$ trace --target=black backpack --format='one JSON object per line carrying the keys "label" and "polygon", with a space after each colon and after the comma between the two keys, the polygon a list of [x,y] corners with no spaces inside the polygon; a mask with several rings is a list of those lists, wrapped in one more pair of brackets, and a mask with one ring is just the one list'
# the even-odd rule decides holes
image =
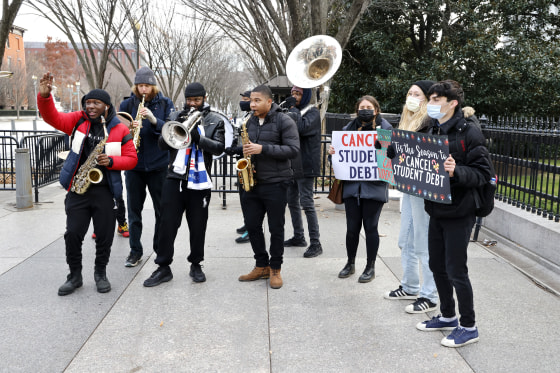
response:
{"label": "black backpack", "polygon": [[[475,215],[478,217],[486,217],[493,211],[495,195],[497,188],[497,176],[491,159],[489,153],[487,153],[487,160],[490,166],[491,173],[493,176],[490,180],[483,185],[473,190],[475,203]],[[456,139],[458,144],[459,136],[464,137],[469,124],[466,120],[457,127]]]}

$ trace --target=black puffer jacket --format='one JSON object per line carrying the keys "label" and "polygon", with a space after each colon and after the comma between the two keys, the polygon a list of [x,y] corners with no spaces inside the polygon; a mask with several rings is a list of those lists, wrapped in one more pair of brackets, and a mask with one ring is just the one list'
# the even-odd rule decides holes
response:
{"label": "black puffer jacket", "polygon": [[[220,155],[224,151],[225,137],[223,118],[211,110],[207,102],[202,110],[203,114],[201,124],[204,129],[204,136],[201,136],[198,144],[198,148],[203,150],[205,168],[210,176],[213,160],[212,155]],[[160,136],[158,143],[161,150],[169,150],[169,161],[167,177],[187,180],[188,172],[184,175],[177,174],[173,170],[173,163],[177,155],[178,150],[171,147]],[[172,112],[167,121],[173,121],[184,122],[187,118],[189,110],[184,110],[180,112]]]}
{"label": "black puffer jacket", "polygon": [[425,210],[433,218],[459,218],[475,214],[474,189],[488,182],[492,176],[490,164],[484,136],[474,124],[468,124],[460,107],[457,107],[454,115],[451,119],[439,126],[435,119],[429,133],[436,135],[448,135],[450,155],[456,160],[454,176],[450,178],[452,201],[451,205],[425,200]]}
{"label": "black puffer jacket", "polygon": [[300,150],[300,143],[296,125],[292,119],[287,115],[283,113],[278,105],[273,103],[270,110],[266,116],[262,125],[259,124],[259,117],[253,116],[249,119],[246,126],[250,141],[262,145],[262,153],[250,157],[255,170],[255,175],[257,182],[263,184],[291,180],[292,176],[291,164],[290,160],[295,158]]}

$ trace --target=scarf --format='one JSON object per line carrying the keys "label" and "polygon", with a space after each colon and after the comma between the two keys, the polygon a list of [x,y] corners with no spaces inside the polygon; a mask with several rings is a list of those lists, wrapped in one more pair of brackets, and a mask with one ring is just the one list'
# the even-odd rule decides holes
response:
{"label": "scarf", "polygon": [[[191,146],[192,147],[178,150],[176,157],[173,163],[173,171],[178,174],[183,175],[187,174],[187,167],[188,165],[187,186],[188,189],[197,190],[211,189],[213,185],[205,166],[203,151],[198,148],[194,142]],[[197,128],[201,136],[204,136],[204,130],[202,126],[198,126]]]}

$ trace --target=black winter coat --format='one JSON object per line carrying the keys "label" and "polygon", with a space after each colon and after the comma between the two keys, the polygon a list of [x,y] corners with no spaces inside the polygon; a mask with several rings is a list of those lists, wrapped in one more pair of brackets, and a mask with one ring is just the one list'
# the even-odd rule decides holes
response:
{"label": "black winter coat", "polygon": [[292,179],[292,172],[290,159],[294,159],[298,154],[300,150],[300,144],[298,132],[296,124],[288,115],[284,114],[278,105],[273,103],[270,110],[267,114],[262,125],[260,125],[258,116],[252,116],[248,121],[246,126],[249,138],[251,142],[262,145],[262,154],[251,155],[251,161],[255,170],[255,177],[258,183],[271,183],[283,181],[287,181]]}
{"label": "black winter coat", "polygon": [[[224,128],[223,117],[210,110],[210,106],[206,103],[202,111],[203,113],[202,119],[199,125],[203,126],[205,135],[200,137],[198,148],[203,150],[205,167],[210,177],[213,159],[212,155],[219,155],[223,153],[225,141],[225,132]],[[178,150],[171,147],[160,136],[158,144],[161,150],[169,150],[169,162],[167,176],[169,178],[174,178],[187,180],[188,172],[184,175],[177,174],[173,170],[173,163],[177,155]],[[172,121],[184,122],[187,118],[189,110],[184,110],[180,112],[172,112],[167,120]]]}
{"label": "black winter coat", "polygon": [[292,107],[289,111],[289,115],[296,123],[300,140],[300,151],[297,156],[292,162],[292,167],[294,174],[294,178],[311,177],[315,177],[320,176],[321,136],[321,122],[320,113],[318,109],[314,107],[310,109],[302,116],[298,108]]}
{"label": "black winter coat", "polygon": [[485,143],[485,138],[479,129],[474,124],[466,124],[466,120],[460,107],[457,107],[454,115],[451,119],[439,126],[435,119],[429,133],[436,135],[448,135],[450,155],[456,160],[454,176],[450,178],[452,201],[451,205],[425,200],[425,210],[433,218],[459,218],[475,214],[475,202],[474,197],[475,189],[489,181],[492,175],[488,152]]}

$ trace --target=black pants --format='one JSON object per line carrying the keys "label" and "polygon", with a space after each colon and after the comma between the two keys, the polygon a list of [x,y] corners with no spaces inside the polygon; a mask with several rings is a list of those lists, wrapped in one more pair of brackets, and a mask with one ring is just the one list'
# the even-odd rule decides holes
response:
{"label": "black pants", "polygon": [[[256,262],[256,266],[261,267],[269,266],[274,269],[280,269],[283,261],[285,210],[287,202],[287,192],[288,182],[277,182],[279,183],[260,184],[256,184],[252,191],[248,192],[241,190],[241,202],[246,228],[247,229]],[[267,251],[263,229],[263,223],[265,214],[267,215],[270,234],[270,257]]]}
{"label": "black pants", "polygon": [[65,199],[65,209],[67,217],[66,222],[66,231],[64,235],[66,247],[66,259],[71,271],[81,271],[82,267],[82,243],[89,226],[91,219],[93,222],[94,231],[96,234],[96,253],[95,266],[99,268],[105,268],[109,260],[114,234],[116,218],[116,208],[112,193],[107,185],[91,186],[85,194],[79,195],[73,192],[68,192]]}
{"label": "black pants", "polygon": [[378,223],[381,211],[384,203],[373,199],[360,199],[353,197],[344,199],[347,226],[346,239],[346,247],[348,260],[353,263],[356,256],[359,240],[360,231],[363,223],[366,239],[367,262],[375,263],[379,245]]}
{"label": "black pants", "polygon": [[126,222],[126,209],[124,199],[123,201],[122,195],[119,199],[115,199],[117,209],[116,211],[116,215],[117,223],[121,226],[125,224]]}
{"label": "black pants", "polygon": [[459,309],[461,327],[473,327],[475,323],[475,318],[472,287],[468,276],[467,257],[467,249],[475,219],[475,215],[457,219],[439,219],[431,217],[429,225],[429,265],[434,277],[440,300],[440,308],[442,316],[447,318],[455,316],[455,304],[452,291],[456,292]]}
{"label": "black pants", "polygon": [[161,201],[161,212],[157,250],[155,263],[161,266],[168,266],[172,263],[174,254],[174,244],[178,230],[181,225],[183,212],[185,215],[189,230],[190,254],[187,259],[194,264],[198,264],[204,260],[204,252],[205,236],[208,218],[208,208],[211,196],[211,189],[199,190],[195,190],[187,189],[187,181],[183,180],[167,178],[163,185]]}

